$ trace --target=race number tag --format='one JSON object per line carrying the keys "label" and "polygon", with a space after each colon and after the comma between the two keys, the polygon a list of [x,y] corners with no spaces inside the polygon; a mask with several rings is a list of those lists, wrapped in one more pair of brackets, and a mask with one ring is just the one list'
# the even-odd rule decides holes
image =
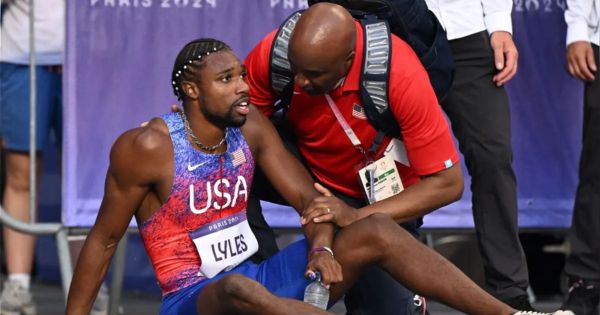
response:
{"label": "race number tag", "polygon": [[368,201],[371,204],[386,199],[399,193],[404,189],[400,176],[395,164],[393,157],[389,156],[385,156],[359,170],[359,177],[364,191]]}
{"label": "race number tag", "polygon": [[258,244],[256,239],[249,226],[245,210],[237,213],[204,226],[197,230],[190,233],[192,239],[201,258],[201,265],[200,270],[202,274],[208,278],[212,278],[223,270],[228,271],[232,269],[251,256],[258,251]]}

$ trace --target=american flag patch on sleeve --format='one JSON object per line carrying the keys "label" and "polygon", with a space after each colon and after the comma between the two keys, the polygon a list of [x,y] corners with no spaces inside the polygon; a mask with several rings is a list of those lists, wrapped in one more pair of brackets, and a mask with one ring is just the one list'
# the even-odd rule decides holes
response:
{"label": "american flag patch on sleeve", "polygon": [[232,159],[232,163],[234,167],[236,167],[246,162],[246,160],[244,152],[242,149],[243,148],[239,148],[231,154]]}
{"label": "american flag patch on sleeve", "polygon": [[364,110],[362,106],[356,103],[354,103],[353,106],[352,115],[356,118],[364,120],[367,120]]}

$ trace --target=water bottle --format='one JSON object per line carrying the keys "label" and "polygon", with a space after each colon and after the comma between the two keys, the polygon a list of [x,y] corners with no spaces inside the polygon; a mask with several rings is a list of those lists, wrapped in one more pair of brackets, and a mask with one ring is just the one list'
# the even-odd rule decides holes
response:
{"label": "water bottle", "polygon": [[327,308],[330,293],[328,288],[321,282],[321,277],[319,271],[315,275],[311,275],[312,282],[306,287],[304,294],[304,302],[305,302],[314,306],[321,309],[326,310]]}

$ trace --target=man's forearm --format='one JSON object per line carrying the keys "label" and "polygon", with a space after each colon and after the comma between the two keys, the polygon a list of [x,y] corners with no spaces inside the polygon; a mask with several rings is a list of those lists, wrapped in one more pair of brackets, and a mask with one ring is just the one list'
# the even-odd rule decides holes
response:
{"label": "man's forearm", "polygon": [[409,187],[397,195],[384,200],[362,208],[358,210],[361,219],[373,213],[384,213],[388,214],[396,221],[400,223],[406,222],[420,217],[436,209],[455,201],[459,199],[462,194],[463,188],[462,174],[457,164],[450,169],[445,170],[439,173],[423,178],[420,182]]}

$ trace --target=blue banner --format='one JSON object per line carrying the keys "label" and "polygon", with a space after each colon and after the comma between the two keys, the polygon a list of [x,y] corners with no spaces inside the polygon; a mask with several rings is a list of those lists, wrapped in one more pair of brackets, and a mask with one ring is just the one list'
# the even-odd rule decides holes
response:
{"label": "blue banner", "polygon": [[210,37],[222,40],[229,44],[242,59],[261,37],[278,25],[288,15],[297,9],[306,7],[306,1],[249,0],[87,0],[67,2],[67,41],[65,85],[65,109],[63,222],[70,226],[88,226],[93,224],[101,200],[111,144],[121,133],[169,110],[170,105],[177,101],[171,90],[170,79],[172,68],[177,54],[186,42],[202,37]]}
{"label": "blue banner", "polygon": [[[102,196],[111,144],[119,134],[169,110],[170,105],[177,102],[170,85],[170,75],[176,55],[185,43],[200,37],[218,38],[231,45],[241,59],[263,36],[282,22],[284,18],[296,10],[307,7],[305,0],[87,0],[67,2],[67,46],[65,84],[65,129],[63,163],[64,168],[63,221],[67,226],[89,226],[93,224]],[[519,0],[515,5],[513,17],[516,42],[520,51],[519,72],[509,85],[513,122],[514,165],[518,180],[520,217],[520,225],[528,227],[565,227],[569,225],[577,178],[577,165],[580,148],[582,104],[582,87],[568,76],[565,71],[564,52],[565,24],[563,20],[564,0]],[[426,216],[427,227],[472,227],[469,182],[467,178],[465,194],[460,201]],[[289,215],[290,209],[268,206],[266,210],[269,221],[277,226],[298,226],[297,217]]]}

